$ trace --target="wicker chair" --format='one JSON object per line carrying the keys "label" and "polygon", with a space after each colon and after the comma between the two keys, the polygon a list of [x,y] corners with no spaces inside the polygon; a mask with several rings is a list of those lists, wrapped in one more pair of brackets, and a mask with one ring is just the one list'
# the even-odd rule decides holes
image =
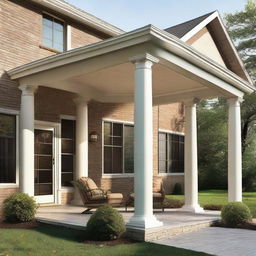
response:
{"label": "wicker chair", "polygon": [[98,188],[94,181],[91,178],[87,177],[82,177],[76,181],[72,182],[74,186],[78,189],[79,192],[84,205],[87,209],[81,213],[85,213],[83,214],[89,213],[91,209],[100,207],[101,206],[105,204],[108,204],[112,206],[117,207],[122,206],[123,202],[123,195],[120,193],[113,193],[107,192],[100,188]]}
{"label": "wicker chair", "polygon": [[[161,177],[154,176],[153,179],[153,205],[155,209],[158,205],[159,206],[163,209],[161,210],[164,211],[164,205],[165,193],[163,185],[163,182]],[[128,207],[129,206],[134,206],[134,193],[130,193],[132,194],[129,194],[128,199],[126,202],[126,212]]]}

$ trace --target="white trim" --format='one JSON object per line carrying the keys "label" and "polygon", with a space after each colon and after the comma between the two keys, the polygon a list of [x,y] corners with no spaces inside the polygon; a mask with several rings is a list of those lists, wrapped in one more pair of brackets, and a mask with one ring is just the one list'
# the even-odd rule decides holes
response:
{"label": "white trim", "polygon": [[20,113],[20,111],[18,110],[9,109],[5,108],[0,108],[0,113],[3,114],[15,115],[19,115]]}
{"label": "white trim", "polygon": [[117,123],[130,125],[134,125],[134,122],[128,121],[119,120],[106,118],[103,118],[102,121],[105,122],[113,122]]}
{"label": "white trim", "polygon": [[158,173],[158,176],[184,176],[184,173]]}
{"label": "white trim", "polygon": [[15,116],[15,121],[16,125],[15,130],[16,128],[15,134],[16,138],[16,153],[15,151],[16,157],[16,179],[15,183],[0,183],[0,188],[19,188],[19,111],[10,109],[0,108],[0,114],[3,114]]}
{"label": "white trim", "polygon": [[61,141],[60,135],[61,129],[61,124],[56,122],[43,121],[39,120],[35,120],[35,129],[42,129],[49,130],[53,131],[53,156],[54,160],[53,173],[53,197],[52,199],[52,195],[39,196],[35,196],[35,197],[39,203],[51,203],[60,204],[61,202],[60,184],[61,166],[61,153],[60,155]]}
{"label": "white trim", "polygon": [[67,120],[74,120],[75,121],[76,120],[76,116],[74,115],[60,115],[60,120],[64,119]]}
{"label": "white trim", "polygon": [[89,26],[97,30],[112,36],[118,35],[122,33],[124,33],[124,31],[98,18],[68,3],[61,0],[30,0],[42,6],[44,6],[52,10],[75,20],[84,25]]}
{"label": "white trim", "polygon": [[71,50],[72,48],[72,26],[68,24],[66,26],[66,47],[67,51]]}
{"label": "white trim", "polygon": [[219,16],[217,11],[216,11],[213,13],[202,21],[202,22],[197,25],[192,29],[180,38],[182,41],[186,42],[188,40],[197,33],[208,24],[214,19]]}
{"label": "white trim", "polygon": [[185,136],[185,133],[181,132],[179,132],[171,130],[161,129],[159,127],[158,131],[163,133],[174,134]]}
{"label": "white trim", "polygon": [[134,176],[134,174],[132,173],[124,173],[122,174],[103,174],[102,177],[103,179],[112,178],[133,178]]}

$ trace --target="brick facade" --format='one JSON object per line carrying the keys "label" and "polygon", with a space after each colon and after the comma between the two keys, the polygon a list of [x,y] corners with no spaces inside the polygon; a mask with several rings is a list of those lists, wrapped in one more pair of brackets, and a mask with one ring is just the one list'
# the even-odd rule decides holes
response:
{"label": "brick facade", "polygon": [[[109,37],[75,22],[67,18],[36,5],[26,0],[22,1],[18,0],[1,0],[0,3],[0,100],[0,108],[16,110],[20,110],[20,91],[16,82],[10,80],[5,71],[26,63],[55,54],[57,53],[41,46],[42,22],[42,13],[45,11],[62,19],[71,27],[71,47],[74,48],[93,43]],[[126,195],[133,190],[133,178],[110,178],[102,177],[102,119],[110,119],[124,121],[133,122],[133,104],[104,104],[92,101],[89,105],[89,132],[96,131],[100,137],[98,143],[89,143],[89,176],[94,179],[96,183],[106,189],[115,192],[122,192]],[[75,105],[73,102],[74,94],[60,90],[43,87],[39,87],[35,95],[35,119],[43,121],[60,122],[60,115],[75,115]],[[176,103],[167,105],[155,106],[153,110],[154,124],[153,123],[154,133],[154,161],[153,165],[154,169],[154,175],[158,175],[158,129],[163,129],[183,132],[183,104]],[[170,194],[172,185],[177,182],[183,183],[183,175],[179,176],[164,176],[166,191]],[[0,184],[0,205],[5,197],[18,191],[18,189],[11,189],[1,188]],[[71,201],[73,194],[69,192],[63,192],[61,196],[61,202],[66,203]]]}

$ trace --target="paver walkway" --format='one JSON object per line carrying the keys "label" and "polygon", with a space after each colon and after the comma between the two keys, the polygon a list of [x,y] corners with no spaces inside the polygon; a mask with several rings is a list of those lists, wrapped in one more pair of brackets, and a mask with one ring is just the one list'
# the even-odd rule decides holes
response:
{"label": "paver walkway", "polygon": [[224,228],[212,227],[208,227],[200,230],[196,232],[184,234],[167,239],[154,242],[156,243],[166,245],[203,252],[219,256],[256,256],[256,231],[252,230],[236,229]]}

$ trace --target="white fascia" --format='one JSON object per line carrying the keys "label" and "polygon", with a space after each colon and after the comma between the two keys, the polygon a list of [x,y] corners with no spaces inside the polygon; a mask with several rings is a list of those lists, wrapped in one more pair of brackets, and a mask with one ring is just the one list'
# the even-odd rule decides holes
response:
{"label": "white fascia", "polygon": [[36,73],[76,62],[108,53],[121,50],[125,48],[143,43],[153,43],[156,48],[163,49],[178,56],[183,59],[225,81],[243,92],[251,93],[256,89],[254,87],[231,71],[199,52],[184,42],[169,33],[151,25],[149,25],[142,28],[105,40],[68,51],[29,63],[7,71],[12,79],[17,79],[35,74]]}
{"label": "white fascia", "polygon": [[111,36],[115,36],[124,33],[124,31],[88,13],[62,0],[30,0],[40,5],[44,6],[61,14],[71,18],[77,21],[82,24],[89,26]]}

